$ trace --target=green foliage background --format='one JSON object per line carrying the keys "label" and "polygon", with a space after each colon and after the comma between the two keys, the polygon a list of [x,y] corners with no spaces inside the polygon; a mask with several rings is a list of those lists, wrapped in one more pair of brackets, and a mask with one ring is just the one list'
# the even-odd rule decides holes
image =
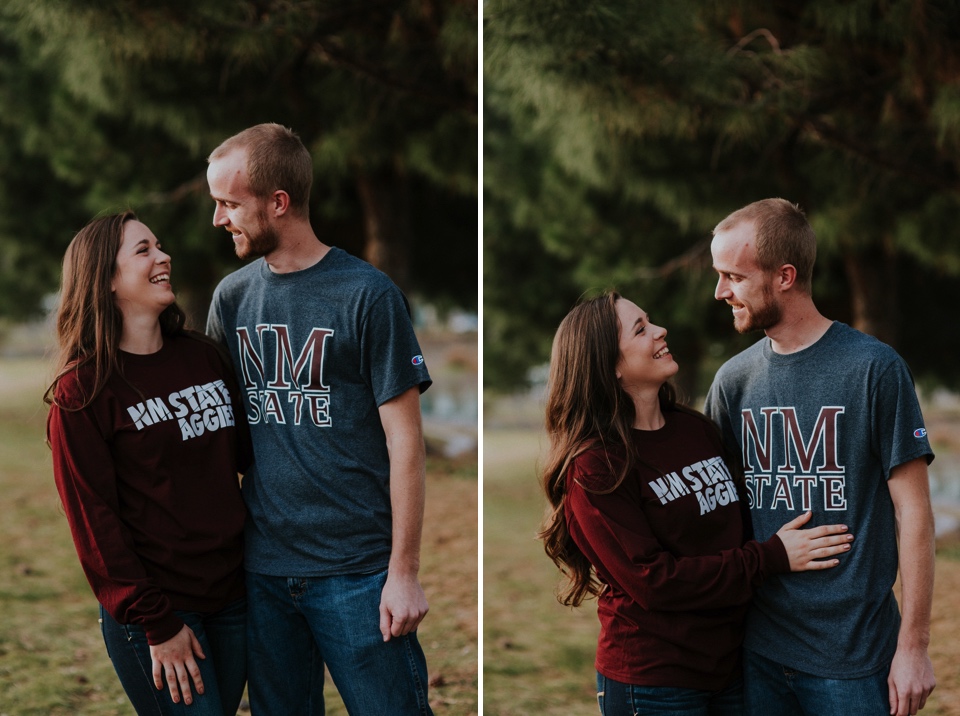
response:
{"label": "green foliage background", "polygon": [[960,385],[954,354],[960,349],[960,331],[953,315],[960,268],[960,4],[946,0],[801,0],[638,3],[616,0],[580,3],[569,0],[492,0],[484,4],[484,277],[485,379],[488,387],[507,389],[524,383],[527,369],[548,359],[551,334],[580,294],[616,286],[670,329],[671,350],[678,356],[687,392],[698,393],[721,360],[757,338],[734,336],[728,311],[714,300],[709,241],[711,228],[730,212],[761,197],[782,196],[802,205],[818,234],[820,252],[813,293],[823,313],[874,334],[898,348],[923,383]]}
{"label": "green foliage background", "polygon": [[107,210],[133,207],[172,253],[180,301],[202,319],[216,280],[238,265],[226,236],[211,226],[212,210],[204,176],[206,155],[226,137],[258,122],[275,121],[296,130],[314,157],[316,172],[310,215],[320,238],[364,257],[376,241],[387,247],[386,269],[405,290],[445,305],[476,305],[476,256],[477,18],[476,2],[449,0],[5,0],[0,7],[0,282],[0,316],[21,317],[37,311],[43,296],[56,289],[60,259],[70,238],[90,217]]}

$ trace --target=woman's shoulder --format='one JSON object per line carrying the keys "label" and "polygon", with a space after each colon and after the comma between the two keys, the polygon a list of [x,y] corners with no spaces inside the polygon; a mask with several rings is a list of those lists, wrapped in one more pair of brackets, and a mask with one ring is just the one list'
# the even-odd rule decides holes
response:
{"label": "woman's shoulder", "polygon": [[204,357],[210,360],[214,360],[218,363],[222,363],[229,358],[225,351],[212,339],[203,333],[189,329],[185,329],[170,338],[176,350]]}
{"label": "woman's shoulder", "polygon": [[715,434],[719,437],[718,429],[715,423],[703,413],[688,406],[682,405],[677,405],[670,410],[665,412],[666,420],[673,423],[676,428],[687,431],[690,431],[698,435],[703,434],[713,437]]}
{"label": "woman's shoulder", "polygon": [[192,350],[204,352],[209,348],[214,346],[213,340],[202,333],[191,329],[182,329],[173,335],[165,337],[165,340],[170,340],[174,346],[181,350]]}
{"label": "woman's shoulder", "polygon": [[90,402],[90,397],[96,388],[96,372],[94,366],[88,362],[74,361],[66,366],[61,374],[57,377],[55,386],[52,392],[54,406],[74,410],[79,409]]}
{"label": "woman's shoulder", "polygon": [[581,487],[591,492],[608,492],[616,486],[625,463],[625,456],[623,446],[605,446],[598,443],[590,446],[572,458],[567,476]]}
{"label": "woman's shoulder", "polygon": [[216,377],[226,382],[232,391],[236,384],[236,377],[231,357],[225,348],[209,337],[202,333],[190,330],[185,330],[176,335],[176,339],[180,344],[179,348],[188,359],[189,363],[194,366],[204,365],[208,367]]}

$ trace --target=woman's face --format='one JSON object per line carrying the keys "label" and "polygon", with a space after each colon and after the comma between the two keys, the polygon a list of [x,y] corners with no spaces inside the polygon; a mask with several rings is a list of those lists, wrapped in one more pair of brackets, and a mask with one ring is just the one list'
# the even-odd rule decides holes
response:
{"label": "woman's face", "polygon": [[619,339],[620,356],[617,366],[617,376],[623,388],[629,392],[646,389],[657,389],[678,371],[679,367],[668,350],[665,339],[667,330],[651,323],[647,314],[634,303],[621,297],[615,304],[620,326]]}
{"label": "woman's face", "polygon": [[131,220],[124,224],[121,244],[116,257],[116,267],[111,284],[114,298],[125,318],[138,314],[154,314],[158,317],[165,308],[173,303],[175,298],[170,282],[170,257],[161,250],[159,242],[150,230],[139,221]]}

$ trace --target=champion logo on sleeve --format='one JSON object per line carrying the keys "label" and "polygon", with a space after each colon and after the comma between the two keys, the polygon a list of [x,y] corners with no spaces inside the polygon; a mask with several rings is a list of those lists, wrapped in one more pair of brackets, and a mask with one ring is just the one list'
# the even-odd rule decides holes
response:
{"label": "champion logo on sleeve", "polygon": [[412,358],[411,362],[413,365],[418,366],[424,363],[424,359],[422,355],[417,355]]}
{"label": "champion logo on sleeve", "polygon": [[927,433],[926,428],[919,428],[914,431],[913,436],[919,439],[926,437]]}

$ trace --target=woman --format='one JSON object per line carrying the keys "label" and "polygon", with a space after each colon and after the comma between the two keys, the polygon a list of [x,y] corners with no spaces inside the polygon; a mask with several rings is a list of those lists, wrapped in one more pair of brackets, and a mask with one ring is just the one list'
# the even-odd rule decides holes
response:
{"label": "woman", "polygon": [[735,480],[717,430],[703,415],[677,404],[668,380],[679,370],[665,343],[666,330],[651,323],[644,310],[613,292],[579,304],[562,322],[554,339],[545,421],[551,442],[542,480],[552,507],[542,533],[547,553],[570,580],[559,601],[576,607],[588,596],[597,596],[601,628],[596,661],[599,705],[602,715],[679,714],[686,716],[731,716],[741,713],[740,649],[744,616],[754,586],[770,574],[836,567],[838,559],[824,559],[848,550],[852,538],[840,524],[800,531],[809,513],[785,525],[778,534],[763,544],[746,540],[748,512],[741,497],[742,477]]}
{"label": "woman", "polygon": [[44,397],[51,406],[47,428],[57,484],[82,567],[99,602],[104,643],[121,683],[138,714],[180,714],[186,704],[193,716],[235,716],[246,683],[245,636],[246,607],[242,563],[244,508],[239,489],[238,470],[248,467],[250,451],[244,415],[232,373],[214,345],[204,337],[184,330],[185,313],[177,306],[170,282],[170,259],[149,229],[130,212],[94,219],[75,236],[65,254],[58,322],[59,356],[56,378]]}

